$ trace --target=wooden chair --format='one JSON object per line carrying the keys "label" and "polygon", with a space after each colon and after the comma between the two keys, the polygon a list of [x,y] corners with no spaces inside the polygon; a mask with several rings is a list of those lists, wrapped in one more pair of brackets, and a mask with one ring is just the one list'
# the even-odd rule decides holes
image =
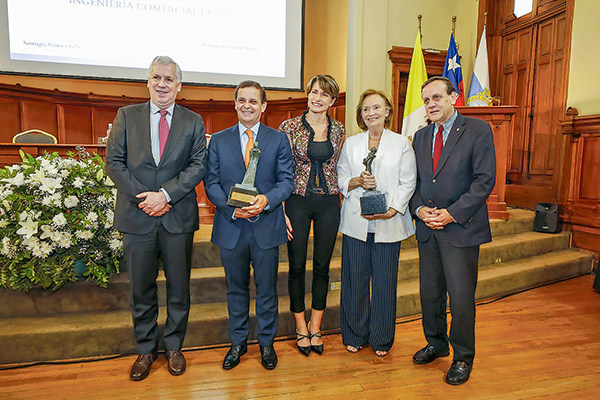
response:
{"label": "wooden chair", "polygon": [[44,144],[56,144],[57,140],[55,136],[47,132],[41,130],[35,129],[31,129],[26,131],[19,133],[14,136],[12,140],[13,143],[21,143]]}

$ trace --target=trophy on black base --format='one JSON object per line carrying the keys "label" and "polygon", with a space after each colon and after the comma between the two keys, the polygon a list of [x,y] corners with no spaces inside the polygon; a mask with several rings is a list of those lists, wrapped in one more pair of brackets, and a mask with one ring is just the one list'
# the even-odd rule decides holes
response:
{"label": "trophy on black base", "polygon": [[250,150],[248,166],[242,182],[241,184],[236,184],[232,187],[230,189],[227,205],[239,208],[249,206],[252,199],[258,194],[258,190],[254,187],[257,165],[261,153],[258,147],[258,142],[254,142],[254,147]]}
{"label": "trophy on black base", "polygon": [[[363,215],[384,214],[388,209],[385,194],[375,189],[366,189],[361,198],[360,197],[361,213]],[[363,161],[367,171],[372,174],[372,163],[376,156],[377,149],[373,146],[367,156]]]}

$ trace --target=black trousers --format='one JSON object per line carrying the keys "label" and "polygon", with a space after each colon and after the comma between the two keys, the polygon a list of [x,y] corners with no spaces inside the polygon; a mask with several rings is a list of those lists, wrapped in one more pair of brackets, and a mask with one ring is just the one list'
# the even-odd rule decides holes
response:
{"label": "black trousers", "polygon": [[342,340],[344,344],[358,348],[368,343],[374,351],[389,351],[393,344],[395,336],[396,300],[401,242],[383,243],[374,243],[374,233],[369,233],[366,242],[344,235],[342,251],[342,280],[340,313],[341,319]]}
{"label": "black trousers", "polygon": [[[479,246],[459,248],[448,243],[443,232],[434,232],[427,241],[418,243],[419,257],[420,292],[423,317],[422,322],[426,339],[439,353],[448,350],[449,342],[452,346],[454,351],[453,360],[472,363],[475,352],[475,293],[478,275]],[[452,317],[449,338],[447,324],[447,292],[450,299],[450,309]]]}
{"label": "black trousers", "polygon": [[289,267],[288,287],[290,298],[290,310],[294,313],[299,313],[305,311],[305,283],[307,251],[311,222],[313,223],[313,237],[314,241],[313,252],[312,310],[325,310],[329,283],[329,267],[337,235],[340,218],[340,201],[339,194],[322,196],[318,195],[311,195],[303,196],[293,195],[286,201],[285,208],[286,213],[290,220],[293,230],[293,240],[288,242]]}
{"label": "black trousers", "polygon": [[157,278],[159,269],[158,264],[159,255],[162,260],[164,273],[166,278],[167,300],[167,315],[163,337],[165,350],[180,350],[185,337],[190,307],[190,279],[193,233],[171,234],[159,222],[152,231],[145,235],[127,234],[123,235],[126,258],[132,293],[131,308],[135,336],[140,354],[148,354],[158,349],[159,335],[157,320],[158,315]]}

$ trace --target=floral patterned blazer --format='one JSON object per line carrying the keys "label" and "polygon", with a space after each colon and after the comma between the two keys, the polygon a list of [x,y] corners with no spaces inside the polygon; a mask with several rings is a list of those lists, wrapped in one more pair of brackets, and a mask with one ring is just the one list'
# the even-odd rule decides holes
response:
{"label": "floral patterned blazer", "polygon": [[[314,136],[312,129],[306,120],[307,110],[300,116],[292,118],[285,121],[280,125],[279,130],[287,134],[291,141],[293,159],[294,163],[293,167],[294,185],[293,194],[305,197],[311,168],[311,161],[307,153],[309,140]],[[328,138],[331,142],[334,150],[332,157],[323,164],[323,170],[328,190],[330,195],[339,193],[337,171],[337,164],[341,149],[341,144],[345,136],[345,129],[342,123],[332,118],[328,114]]]}

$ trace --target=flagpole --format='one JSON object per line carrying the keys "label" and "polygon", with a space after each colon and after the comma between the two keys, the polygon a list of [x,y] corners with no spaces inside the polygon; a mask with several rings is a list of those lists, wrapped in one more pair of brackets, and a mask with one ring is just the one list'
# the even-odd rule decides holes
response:
{"label": "flagpole", "polygon": [[452,33],[455,33],[455,26],[457,18],[458,17],[454,16],[452,18]]}
{"label": "flagpole", "polygon": [[422,44],[423,34],[422,36],[421,25],[422,15],[420,14],[417,16],[418,20],[418,32],[420,39],[421,44]]}

